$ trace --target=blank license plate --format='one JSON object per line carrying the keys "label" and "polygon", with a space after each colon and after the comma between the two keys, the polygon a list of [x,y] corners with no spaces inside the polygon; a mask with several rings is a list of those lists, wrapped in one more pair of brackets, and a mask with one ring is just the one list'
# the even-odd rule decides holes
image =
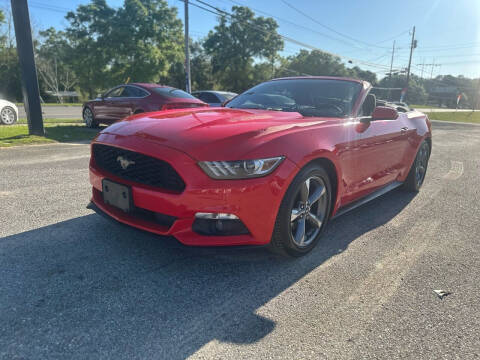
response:
{"label": "blank license plate", "polygon": [[132,202],[131,191],[130,187],[116,183],[106,179],[102,180],[103,199],[106,204],[116,207],[120,209],[125,212],[129,212],[132,207]]}

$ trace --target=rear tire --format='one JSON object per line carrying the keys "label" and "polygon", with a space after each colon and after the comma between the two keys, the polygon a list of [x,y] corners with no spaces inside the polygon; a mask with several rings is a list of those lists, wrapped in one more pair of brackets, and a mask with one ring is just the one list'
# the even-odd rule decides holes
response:
{"label": "rear tire", "polygon": [[5,125],[12,125],[16,123],[17,121],[17,114],[15,110],[11,107],[10,106],[6,106],[1,109],[0,114],[0,121]]}
{"label": "rear tire", "polygon": [[431,150],[428,143],[425,139],[421,144],[418,151],[414,161],[408,175],[403,185],[403,189],[410,192],[418,192],[423,184],[426,174],[429,159]]}
{"label": "rear tire", "polygon": [[319,165],[314,164],[303,168],[291,183],[281,203],[278,213],[269,247],[272,252],[295,257],[303,256],[312,250],[318,242],[327,224],[331,208],[331,185],[329,177],[326,171]]}
{"label": "rear tire", "polygon": [[97,128],[98,126],[98,125],[97,121],[96,121],[92,110],[88,107],[86,107],[83,111],[83,119],[85,123],[86,127],[91,128]]}

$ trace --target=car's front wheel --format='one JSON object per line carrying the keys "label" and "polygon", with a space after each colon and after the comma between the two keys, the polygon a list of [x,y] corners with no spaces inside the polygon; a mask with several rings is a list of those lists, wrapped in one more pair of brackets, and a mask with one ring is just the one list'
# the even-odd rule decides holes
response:
{"label": "car's front wheel", "polygon": [[0,119],[3,124],[7,125],[11,125],[16,123],[17,119],[17,115],[15,111],[12,107],[8,106],[5,106],[5,107],[1,109],[0,115]]}
{"label": "car's front wheel", "polygon": [[271,250],[277,253],[287,254],[293,256],[301,256],[313,249],[320,238],[321,234],[326,226],[329,217],[331,204],[331,186],[328,174],[320,165],[309,165],[300,171],[289,187],[282,201],[277,217],[270,245]]}
{"label": "car's front wheel", "polygon": [[90,128],[94,128],[98,127],[98,124],[95,119],[92,110],[88,107],[86,107],[83,112],[83,118],[86,126]]}

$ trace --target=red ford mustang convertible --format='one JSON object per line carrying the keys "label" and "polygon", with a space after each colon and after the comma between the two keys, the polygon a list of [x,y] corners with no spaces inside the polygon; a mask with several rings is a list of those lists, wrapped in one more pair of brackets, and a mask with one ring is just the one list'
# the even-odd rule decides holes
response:
{"label": "red ford mustang convertible", "polygon": [[430,122],[424,114],[414,111],[399,114],[394,108],[377,106],[369,83],[353,79],[326,77],[298,77],[272,80],[256,86],[231,100],[225,107],[171,110],[135,115],[104,129],[93,142],[90,166],[90,180],[93,187],[93,202],[96,208],[123,223],[161,235],[171,235],[186,245],[267,245],[276,252],[297,256],[305,254],[316,245],[329,220],[399,186],[417,192],[423,183],[432,146]]}

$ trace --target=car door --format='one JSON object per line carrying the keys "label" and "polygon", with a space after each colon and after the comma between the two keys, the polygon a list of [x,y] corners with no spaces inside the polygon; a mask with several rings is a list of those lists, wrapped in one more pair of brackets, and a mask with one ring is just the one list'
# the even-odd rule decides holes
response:
{"label": "car door", "polygon": [[101,112],[102,120],[108,123],[114,122],[118,119],[120,115],[120,111],[118,107],[119,101],[121,97],[124,90],[124,86],[119,86],[109,91],[104,97],[103,102],[103,111]]}
{"label": "car door", "polygon": [[133,86],[126,85],[123,90],[119,97],[115,99],[116,103],[115,105],[116,111],[115,116],[116,116],[115,120],[119,120],[131,115],[133,113],[138,92],[136,90]]}
{"label": "car door", "polygon": [[340,154],[344,176],[345,194],[342,200],[342,205],[360,198],[396,180],[404,167],[404,156],[408,141],[407,133],[402,128],[404,124],[401,117],[395,120],[371,120],[371,117],[361,117],[345,124],[345,141],[342,145],[343,149]]}
{"label": "car door", "polygon": [[106,99],[111,96],[111,93],[117,89],[115,88],[109,90],[102,95],[99,95],[97,100],[94,102],[95,110],[95,116],[97,120],[101,120],[102,121],[106,120],[108,111],[108,107]]}

